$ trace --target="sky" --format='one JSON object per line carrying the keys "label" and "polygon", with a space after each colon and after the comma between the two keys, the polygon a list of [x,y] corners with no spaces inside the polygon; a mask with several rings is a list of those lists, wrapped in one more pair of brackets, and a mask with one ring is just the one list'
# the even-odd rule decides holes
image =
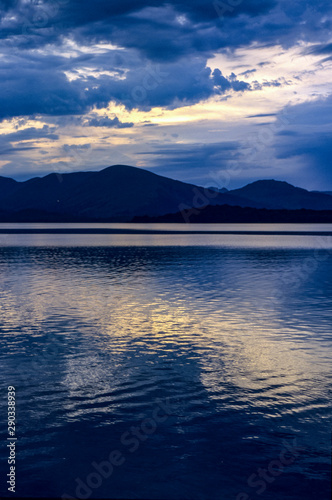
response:
{"label": "sky", "polygon": [[132,165],[179,180],[205,186],[236,188],[259,179],[278,179],[311,190],[332,190],[332,70],[332,4],[324,0],[172,0],[165,2],[158,0],[0,0],[0,175],[22,180],[55,172],[62,173],[89,170],[99,170],[114,164]]}

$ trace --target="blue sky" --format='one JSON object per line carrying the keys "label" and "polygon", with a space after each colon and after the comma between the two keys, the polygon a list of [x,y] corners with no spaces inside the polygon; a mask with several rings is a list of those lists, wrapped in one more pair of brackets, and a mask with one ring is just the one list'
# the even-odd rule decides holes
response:
{"label": "blue sky", "polygon": [[2,0],[0,4],[0,175],[23,179],[54,172],[97,170],[118,163],[137,166],[177,179],[202,185],[235,188],[257,179],[276,178],[309,189],[332,190],[331,146],[332,142],[332,99],[331,92],[332,42],[331,38],[332,10],[329,1],[243,0],[190,1],[124,0],[120,1],[92,0]]}

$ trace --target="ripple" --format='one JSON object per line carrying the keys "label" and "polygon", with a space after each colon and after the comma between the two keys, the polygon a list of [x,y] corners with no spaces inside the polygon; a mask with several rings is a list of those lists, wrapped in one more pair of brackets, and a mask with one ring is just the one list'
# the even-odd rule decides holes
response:
{"label": "ripple", "polygon": [[[332,295],[330,258],[325,260],[296,287],[287,284],[285,278],[310,255],[310,250],[295,248],[198,246],[64,247],[0,248],[1,333],[0,338],[1,381],[3,388],[13,383],[17,388],[17,403],[21,483],[30,494],[42,470],[41,496],[60,496],[66,491],[74,496],[75,477],[88,475],[93,461],[101,462],[112,449],[121,449],[127,460],[114,477],[114,491],[133,497],[138,484],[147,493],[165,491],[165,498],[206,498],[207,481],[210,489],[208,499],[235,498],[248,477],[278,457],[286,441],[297,439],[302,450],[295,464],[280,477],[280,490],[286,477],[301,490],[300,500],[312,500],[301,485],[314,484],[317,492],[326,490],[328,457],[326,441],[330,431],[332,377],[330,371],[332,337],[329,299]],[[137,452],[131,453],[121,440],[123,435],[151,420],[160,402],[168,409],[152,434],[142,441]],[[269,493],[272,500],[288,497],[271,488]],[[106,484],[98,492],[99,497],[110,497]]]}

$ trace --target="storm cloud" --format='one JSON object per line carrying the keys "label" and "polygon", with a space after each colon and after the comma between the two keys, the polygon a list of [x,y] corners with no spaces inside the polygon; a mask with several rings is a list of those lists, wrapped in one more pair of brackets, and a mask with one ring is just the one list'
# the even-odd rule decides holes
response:
{"label": "storm cloud", "polygon": [[[257,123],[255,118],[270,116],[273,124],[282,108],[290,107],[309,122],[307,130],[303,121],[275,133],[259,161],[275,165],[295,159],[303,162],[304,175],[312,167],[328,182],[332,182],[329,172],[331,125],[324,106],[329,106],[330,98],[319,82],[306,88],[307,102],[297,102],[297,84],[310,76],[314,82],[316,72],[331,62],[331,5],[325,1],[293,0],[216,0],[209,2],[202,0],[125,0],[118,2],[102,0],[1,0],[0,5],[0,101],[1,148],[7,175],[16,164],[7,157],[26,150],[26,156],[19,155],[20,171],[33,165],[40,170],[47,169],[47,159],[57,164],[55,147],[50,154],[44,144],[39,154],[45,157],[45,167],[39,166],[29,153],[38,150],[39,138],[58,146],[59,163],[66,144],[79,145],[79,136],[93,135],[93,140],[86,139],[96,153],[96,165],[101,165],[109,147],[113,156],[126,159],[132,163],[149,167],[152,157],[156,168],[163,172],[185,177],[185,171],[198,178],[196,173],[210,165],[220,169],[237,154],[235,150],[225,148],[225,144],[238,145],[245,136],[255,133],[255,126],[265,127],[266,123]],[[220,127],[226,129],[228,118],[222,110],[222,104],[238,121],[238,127],[230,127],[227,137],[218,142],[205,121],[211,119],[200,110],[196,120],[201,124],[201,137],[191,115],[178,119],[177,111],[212,102],[220,111]],[[175,147],[163,144],[164,127],[171,122],[172,111],[176,122],[169,137]],[[126,135],[127,152],[118,138]],[[299,65],[299,57],[308,58],[307,66]],[[238,103],[238,109],[225,105],[233,100]],[[145,141],[151,148],[135,147]],[[250,55],[259,52],[263,55],[258,59]],[[157,113],[158,119],[149,115],[151,111]],[[212,130],[218,119],[214,115]],[[269,58],[272,53],[277,63]]]}

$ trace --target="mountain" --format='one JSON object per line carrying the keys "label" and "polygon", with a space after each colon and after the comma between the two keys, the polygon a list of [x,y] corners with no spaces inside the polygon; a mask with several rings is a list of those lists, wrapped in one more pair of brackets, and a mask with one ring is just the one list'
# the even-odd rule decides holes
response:
{"label": "mountain", "polygon": [[228,193],[229,191],[228,189],[224,187],[222,188],[212,187],[208,187],[207,189],[221,193]]}
{"label": "mountain", "polygon": [[312,191],[310,192],[324,194],[332,195],[332,191]]}
{"label": "mountain", "polygon": [[191,214],[190,208],[199,209],[211,205],[255,208],[290,209],[332,210],[332,197],[327,194],[310,192],[283,182],[268,180],[258,181],[239,189],[228,191],[224,188],[220,190],[199,187],[194,185],[170,179],[139,168],[121,165],[115,165],[96,172],[82,172],[62,174],[53,173],[41,178],[37,177],[24,182],[18,182],[12,179],[0,177],[0,221],[34,221],[115,221],[130,221],[136,216],[147,216],[152,217],[179,212]]}
{"label": "mountain", "polygon": [[42,178],[34,178],[27,181],[15,184],[15,190],[10,183],[10,188],[6,195],[0,195],[0,210],[7,212],[25,213],[27,211],[36,211],[41,218],[41,212],[46,212],[63,216],[91,220],[101,220],[126,221],[137,215],[148,215],[155,216],[197,206],[225,203],[232,205],[249,206],[257,206],[256,202],[228,193],[222,194],[193,185],[170,179],[142,169],[123,165],[115,165],[98,172],[82,172],[66,174],[50,174]]}
{"label": "mountain", "polygon": [[332,210],[327,210],[323,211],[302,209],[298,210],[289,210],[259,209],[255,208],[224,205],[219,205],[213,206],[209,205],[199,210],[193,210],[185,215],[181,212],[171,214],[167,214],[156,217],[148,217],[146,216],[133,218],[132,222],[141,223],[196,223],[200,224],[209,223],[282,223],[332,223]]}
{"label": "mountain", "polygon": [[15,191],[20,183],[10,178],[8,178],[0,176],[0,200],[4,197],[9,195]]}
{"label": "mountain", "polygon": [[271,180],[261,180],[252,183],[242,188],[229,191],[230,194],[245,198],[260,204],[269,209],[288,209],[292,210],[301,209],[324,210],[332,210],[332,200],[330,194],[310,192],[304,189],[292,186],[286,182]]}

